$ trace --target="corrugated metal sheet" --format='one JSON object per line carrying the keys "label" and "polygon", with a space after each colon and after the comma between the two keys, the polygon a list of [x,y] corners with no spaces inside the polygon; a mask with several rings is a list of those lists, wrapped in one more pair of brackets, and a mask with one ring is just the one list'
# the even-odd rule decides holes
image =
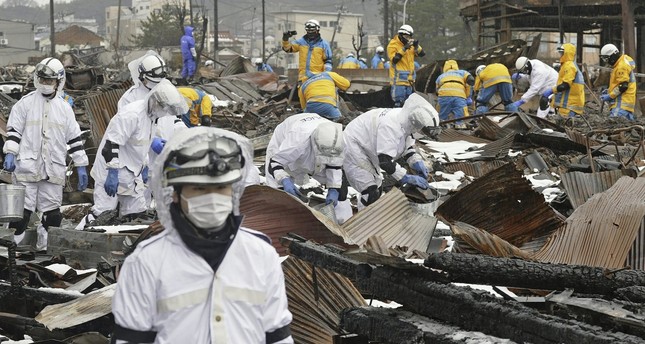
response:
{"label": "corrugated metal sheet", "polygon": [[441,142],[445,142],[464,141],[472,143],[482,143],[486,144],[491,142],[491,140],[471,135],[464,134],[464,132],[449,128],[443,130],[439,136],[437,141]]}
{"label": "corrugated metal sheet", "polygon": [[492,233],[518,247],[534,238],[556,230],[564,223],[564,219],[547,204],[541,194],[533,190],[529,181],[511,164],[507,164],[474,181],[460,190],[438,207],[435,215],[447,223],[463,222]]}
{"label": "corrugated metal sheet", "polygon": [[459,171],[463,171],[466,175],[478,178],[506,164],[507,162],[500,160],[494,160],[490,161],[462,162],[457,162],[443,163],[442,165],[446,172],[453,173]]}
{"label": "corrugated metal sheet", "polygon": [[608,190],[593,197],[576,209],[570,217],[566,219],[566,224],[553,235],[544,247],[533,256],[537,260],[545,262],[584,265],[611,268],[623,268],[629,251],[633,245],[645,215],[645,178],[622,177]]}
{"label": "corrugated metal sheet", "polygon": [[521,250],[495,235],[465,223],[461,222],[456,222],[450,225],[453,234],[453,238],[464,242],[481,253],[496,257],[504,257],[529,259],[529,254]]}
{"label": "corrugated metal sheet", "polygon": [[371,236],[379,236],[387,247],[404,246],[411,250],[426,251],[438,220],[430,215],[420,213],[410,206],[409,202],[405,196],[398,188],[394,188],[383,196],[376,202],[358,213],[340,227],[347,241],[354,244],[364,245]]}
{"label": "corrugated metal sheet", "polygon": [[202,90],[215,96],[220,100],[228,100],[245,103],[263,100],[263,96],[257,91],[257,86],[243,79],[230,77],[225,79],[221,78],[214,82],[199,86]]}
{"label": "corrugated metal sheet", "polygon": [[480,148],[481,151],[478,159],[499,159],[503,158],[508,155],[509,151],[514,147],[514,143],[516,134],[512,132],[507,136],[490,143]]}
{"label": "corrugated metal sheet", "polygon": [[111,302],[116,288],[116,284],[112,284],[100,289],[92,292],[79,298],[65,303],[47,306],[36,316],[35,320],[41,323],[51,330],[60,328],[63,329],[82,324],[108,314],[111,312]]}
{"label": "corrugated metal sheet", "polygon": [[321,214],[317,218],[314,212],[319,213],[283,191],[266,186],[254,185],[246,188],[240,203],[240,212],[244,215],[243,226],[263,232],[271,238],[273,245],[281,256],[286,254],[286,248],[281,246],[280,238],[290,233],[294,233],[310,240],[322,243],[343,243],[343,239],[330,231],[323,221],[327,219]]}
{"label": "corrugated metal sheet", "polygon": [[632,269],[645,270],[645,219],[642,221],[636,237],[628,255],[626,263],[626,266],[630,266]]}
{"label": "corrugated metal sheet", "polygon": [[111,118],[116,114],[118,101],[127,89],[111,89],[87,97],[83,102],[90,123],[93,141],[98,146],[108,125]]}
{"label": "corrugated metal sheet", "polygon": [[507,136],[510,134],[514,134],[516,130],[502,128],[499,124],[488,117],[482,117],[479,122],[478,133],[480,137],[494,141]]}
{"label": "corrugated metal sheet", "polygon": [[293,315],[293,320],[290,326],[295,343],[307,344],[332,343],[334,335],[339,334],[339,315],[341,310],[351,307],[367,306],[365,300],[348,278],[338,274],[318,267],[314,270],[311,264],[290,255],[282,264],[285,277],[285,284],[287,293],[289,308]]}
{"label": "corrugated metal sheet", "polygon": [[561,176],[562,185],[565,190],[574,210],[586,202],[593,195],[607,190],[619,180],[623,175],[622,170],[613,170],[611,171],[606,171],[593,173],[575,172],[566,173]]}

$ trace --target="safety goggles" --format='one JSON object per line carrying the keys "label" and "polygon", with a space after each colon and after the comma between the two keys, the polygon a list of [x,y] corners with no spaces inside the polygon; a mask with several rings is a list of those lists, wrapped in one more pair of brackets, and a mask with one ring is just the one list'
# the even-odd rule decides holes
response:
{"label": "safety goggles", "polygon": [[58,78],[58,74],[52,69],[48,66],[44,64],[38,64],[35,71],[36,75],[40,78],[47,79],[56,79]]}
{"label": "safety goggles", "polygon": [[556,49],[560,57],[562,57],[564,53],[564,49],[563,47],[559,47]]}
{"label": "safety goggles", "polygon": [[166,78],[167,76],[167,67],[164,65],[163,65],[141,73],[146,76],[154,78]]}
{"label": "safety goggles", "polygon": [[[238,170],[242,168],[244,164],[240,148],[236,141],[230,138],[224,137],[219,137],[210,142],[208,148],[187,154],[181,151],[175,151],[170,154],[165,165],[165,169],[168,179],[194,175],[221,176],[233,170]],[[208,156],[208,163],[202,166],[182,168],[183,165],[191,161],[198,161],[203,159]]]}
{"label": "safety goggles", "polygon": [[608,55],[600,55],[600,60],[604,63],[608,63],[610,56]]}

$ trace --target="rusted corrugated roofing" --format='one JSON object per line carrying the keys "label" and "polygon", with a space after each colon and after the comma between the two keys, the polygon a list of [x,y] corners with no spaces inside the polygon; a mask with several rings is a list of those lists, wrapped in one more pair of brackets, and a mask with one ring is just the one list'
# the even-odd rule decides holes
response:
{"label": "rusted corrugated roofing", "polygon": [[450,225],[453,235],[453,239],[462,241],[478,251],[482,253],[496,257],[514,257],[526,259],[529,259],[529,254],[521,250],[495,235],[463,222],[456,222]]}
{"label": "rusted corrugated roofing", "polygon": [[575,172],[566,173],[561,176],[562,185],[565,190],[574,210],[586,202],[593,195],[607,190],[619,180],[623,175],[622,170],[613,170],[611,171],[606,171],[593,173]]}
{"label": "rusted corrugated roofing", "polygon": [[100,289],[92,292],[77,299],[64,303],[46,306],[36,317],[35,320],[41,323],[51,330],[60,328],[63,329],[82,324],[108,314],[111,312],[111,301],[116,288],[116,284],[112,284]]}
{"label": "rusted corrugated roofing", "polygon": [[287,293],[289,308],[293,315],[293,320],[290,327],[295,342],[316,344],[321,343],[332,343],[334,335],[339,334],[338,324],[340,311],[346,308],[366,305],[365,300],[349,279],[341,275],[318,267],[313,270],[311,264],[290,255],[282,264],[285,277],[285,284]]}
{"label": "rusted corrugated roofing", "polygon": [[516,134],[514,132],[510,132],[507,136],[497,140],[479,148],[480,151],[478,159],[499,159],[503,158],[508,155],[509,151],[513,148]]}
{"label": "rusted corrugated roofing", "polygon": [[586,202],[578,207],[566,220],[566,224],[556,232],[552,236],[545,246],[533,256],[537,260],[545,262],[584,265],[611,268],[623,268],[629,251],[633,244],[645,215],[645,178],[622,177],[608,190],[592,197]]}
{"label": "rusted corrugated roofing", "polygon": [[437,141],[442,142],[464,141],[472,143],[482,143],[486,144],[491,142],[491,140],[471,135],[464,134],[464,132],[449,128],[443,130],[439,136]]}
{"label": "rusted corrugated roofing", "polygon": [[240,212],[244,215],[243,226],[260,231],[269,236],[278,253],[282,255],[286,253],[286,248],[281,245],[279,239],[289,233],[294,233],[313,241],[323,243],[343,243],[343,239],[333,233],[313,214],[314,210],[283,191],[266,186],[254,185],[246,188],[240,203]]}
{"label": "rusted corrugated roofing", "polygon": [[443,163],[442,165],[446,172],[453,173],[459,171],[463,171],[466,175],[478,178],[502,166],[508,162],[500,160],[493,160],[491,161],[461,162],[455,162]]}
{"label": "rusted corrugated roofing", "polygon": [[397,187],[382,196],[378,201],[356,214],[345,223],[340,228],[348,242],[359,245],[364,245],[371,236],[379,236],[387,247],[404,246],[411,250],[426,251],[437,223],[437,219],[429,215],[419,213],[411,207],[406,197]]}
{"label": "rusted corrugated roofing", "polygon": [[499,124],[488,117],[483,117],[479,120],[478,135],[486,139],[493,140],[497,140],[505,137],[511,134],[516,133],[516,130],[509,128],[502,128]]}
{"label": "rusted corrugated roofing", "polygon": [[526,180],[521,172],[516,170],[512,164],[507,164],[474,181],[457,192],[440,206],[434,214],[448,223],[453,223],[459,221],[467,223],[496,235],[514,245],[518,246],[537,237],[553,231],[562,226],[564,219],[550,207],[546,204],[542,195],[532,189],[530,182]]}
{"label": "rusted corrugated roofing", "polygon": [[90,96],[83,100],[84,105],[90,122],[93,139],[93,142],[98,146],[108,125],[111,118],[116,114],[118,101],[127,89],[112,89],[107,91],[99,92]]}

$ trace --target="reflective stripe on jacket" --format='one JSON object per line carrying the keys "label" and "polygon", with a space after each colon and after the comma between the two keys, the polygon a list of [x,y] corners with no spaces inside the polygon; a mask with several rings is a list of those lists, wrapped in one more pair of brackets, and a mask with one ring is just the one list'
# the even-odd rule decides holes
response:
{"label": "reflective stripe on jacket", "polygon": [[559,108],[559,113],[564,116],[568,116],[571,111],[577,114],[583,114],[585,100],[583,75],[575,62],[575,46],[569,43],[563,45],[564,51],[563,56],[560,58],[561,66],[558,76],[558,80],[556,84],[556,88],[553,89],[554,93],[557,92],[557,86],[565,82],[571,87],[565,91],[557,93],[554,98],[554,106]]}
{"label": "reflective stripe on jacket", "polygon": [[304,36],[293,41],[282,41],[282,50],[289,53],[299,53],[299,79],[301,82],[314,74],[326,71],[331,71],[332,67],[332,57],[333,55],[329,43],[320,37],[314,41],[308,42]]}
{"label": "reflective stripe on jacket", "polygon": [[[387,53],[390,60],[389,76],[391,85],[400,85],[409,86],[415,80],[416,76],[414,61],[415,56],[418,56],[418,53],[422,51],[422,47],[419,45],[417,52],[413,46],[404,51],[403,49],[404,45],[397,35],[393,38],[392,38],[387,47]],[[397,53],[403,57],[395,64],[391,61]]]}
{"label": "reflective stripe on jacket", "polygon": [[486,66],[476,78],[475,87],[475,91],[479,91],[481,87],[487,88],[495,85],[501,83],[508,83],[513,84],[508,69],[505,65],[498,63],[493,63]]}
{"label": "reflective stripe on jacket", "polygon": [[300,103],[303,110],[308,102],[319,102],[331,104],[337,107],[337,94],[336,87],[341,90],[344,91],[348,89],[350,85],[350,81],[335,72],[322,72],[311,77],[302,84],[299,90]]}
{"label": "reflective stripe on jacket", "polygon": [[[611,106],[612,109],[618,106],[619,108],[633,113],[635,108],[636,96],[636,90],[637,90],[634,72],[635,67],[635,63],[632,58],[627,55],[622,55],[614,65],[611,73],[609,87],[609,92],[611,96],[615,101]],[[628,82],[628,87],[625,92],[621,93],[618,86],[624,82]]]}
{"label": "reflective stripe on jacket", "polygon": [[437,92],[437,96],[455,96],[465,98],[469,97],[470,91],[470,87],[467,83],[467,79],[470,74],[469,72],[462,70],[451,70],[442,74],[438,77],[436,82]]}

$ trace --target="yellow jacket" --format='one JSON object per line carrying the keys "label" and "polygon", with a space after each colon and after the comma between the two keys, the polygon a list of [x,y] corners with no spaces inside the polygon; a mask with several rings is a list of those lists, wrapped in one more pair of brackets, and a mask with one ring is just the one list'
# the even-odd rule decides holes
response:
{"label": "yellow jacket", "polygon": [[[555,94],[554,101],[554,106],[559,108],[560,115],[567,117],[572,110],[576,114],[583,114],[585,101],[584,84],[583,76],[575,61],[576,48],[573,44],[567,43],[562,46],[564,50],[563,56],[560,59],[561,66],[559,72],[556,86],[552,89]],[[570,86],[569,89],[559,92],[556,88],[563,83],[566,83]]]}
{"label": "yellow jacket", "polygon": [[[616,62],[613,67],[610,78],[609,91],[611,98],[616,100],[611,106],[612,109],[619,105],[621,109],[634,113],[636,98],[636,85],[635,76],[633,72],[635,68],[635,63],[630,56],[623,54]],[[628,83],[627,91],[621,92],[618,86],[624,82]]]}
{"label": "yellow jacket", "polygon": [[307,41],[304,36],[292,41],[282,41],[282,50],[289,53],[299,53],[299,63],[298,67],[299,71],[299,81],[303,81],[314,74],[326,71],[331,71],[332,67],[332,52],[329,43],[320,37],[312,41]]}
{"label": "yellow jacket", "polygon": [[197,125],[201,123],[201,116],[212,116],[212,103],[210,98],[205,92],[188,87],[178,87],[179,92],[183,95],[187,102],[189,109],[190,123],[193,125]]}
{"label": "yellow jacket", "polygon": [[[404,44],[397,35],[393,38],[392,38],[387,47],[387,54],[390,59],[389,77],[391,85],[399,85],[410,86],[414,81],[416,77],[414,62],[415,56],[423,56],[422,52],[423,48],[419,45],[418,48],[411,47],[404,51]],[[402,57],[400,59],[397,63],[392,62],[397,54]]]}
{"label": "yellow jacket", "polygon": [[437,78],[436,83],[437,95],[441,97],[444,96],[453,96],[465,98],[470,97],[471,88],[468,83],[468,79],[472,80],[472,75],[468,72],[464,70],[459,70],[458,63],[454,60],[447,60],[444,64],[443,69],[443,73]]}
{"label": "yellow jacket", "polygon": [[511,77],[507,67],[505,65],[498,63],[493,63],[486,66],[476,78],[475,83],[475,91],[479,91],[482,87],[487,88],[500,83],[512,83]]}
{"label": "yellow jacket", "polygon": [[299,89],[299,95],[301,107],[304,109],[307,102],[318,102],[332,104],[333,106],[337,106],[337,98],[336,87],[341,90],[344,91],[348,89],[350,85],[350,81],[344,77],[334,72],[322,72],[311,77],[305,81],[303,83]]}

